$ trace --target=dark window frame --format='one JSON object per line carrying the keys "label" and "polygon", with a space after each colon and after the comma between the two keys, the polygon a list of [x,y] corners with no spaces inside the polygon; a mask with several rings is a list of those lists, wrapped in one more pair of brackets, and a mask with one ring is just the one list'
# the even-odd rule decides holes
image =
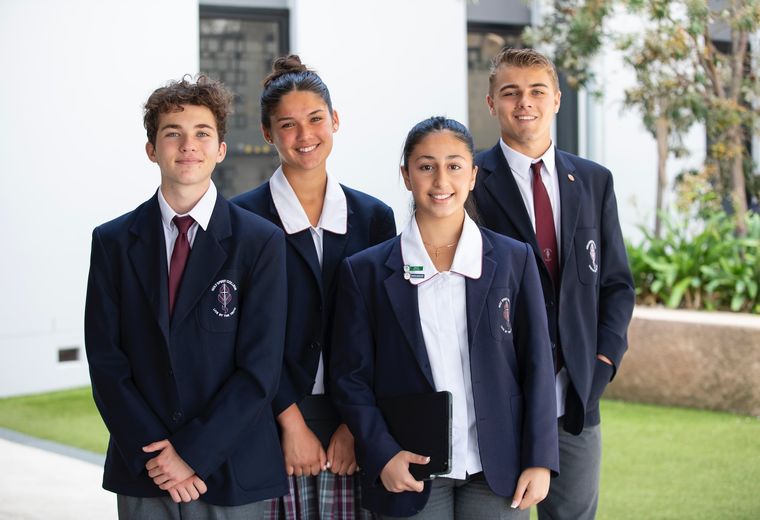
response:
{"label": "dark window frame", "polygon": [[279,38],[278,45],[283,49],[290,49],[289,10],[285,9],[281,9],[250,7],[215,6],[199,5],[199,19],[208,18],[222,18],[229,17],[252,21],[267,22],[277,22]]}
{"label": "dark window frame", "polygon": [[[257,64],[265,65],[261,71],[257,65],[253,73],[245,67],[240,68],[240,82],[244,82],[246,86],[239,85],[237,79],[227,83],[237,96],[235,102],[237,112],[232,114],[228,122],[227,151],[227,159],[215,171],[215,181],[220,192],[228,198],[255,187],[268,178],[279,163],[277,151],[272,147],[267,146],[258,134],[259,120],[251,121],[250,105],[253,93],[258,100],[258,93],[254,87],[262,81],[270,69],[271,65],[257,60]],[[199,56],[202,70],[209,65],[203,63],[216,60],[213,49],[210,56],[206,54],[205,39],[214,40],[214,34],[204,34],[204,22],[219,19],[258,24],[271,28],[276,34],[265,42],[276,47],[273,57],[290,54],[290,10],[286,9],[230,6],[199,5]],[[245,127],[244,133],[247,137],[242,140],[243,148],[234,133],[240,126]],[[215,71],[215,66],[211,66],[206,72],[214,76],[227,74]],[[253,138],[251,134],[255,127],[257,136]],[[221,64],[229,63],[223,57]],[[229,37],[233,37],[238,33],[230,33]],[[245,104],[249,109],[241,109]],[[224,82],[226,77],[220,77]]]}

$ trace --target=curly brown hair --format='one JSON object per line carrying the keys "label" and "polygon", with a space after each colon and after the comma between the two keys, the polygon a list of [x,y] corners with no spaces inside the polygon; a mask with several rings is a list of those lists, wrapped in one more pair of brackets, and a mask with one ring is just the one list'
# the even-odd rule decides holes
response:
{"label": "curly brown hair", "polygon": [[501,66],[512,66],[520,68],[538,67],[546,69],[549,73],[552,79],[554,88],[559,92],[559,81],[555,65],[549,58],[534,49],[526,48],[514,48],[504,47],[491,61],[489,76],[489,93],[493,94],[494,83],[496,74]]}
{"label": "curly brown hair", "polygon": [[194,79],[189,75],[184,75],[180,81],[170,81],[166,86],[156,89],[148,99],[144,106],[144,124],[149,142],[155,147],[159,116],[171,112],[182,111],[182,105],[194,105],[207,107],[215,117],[220,144],[225,138],[227,117],[232,113],[232,102],[235,95],[222,83],[212,79],[205,75],[199,73]]}

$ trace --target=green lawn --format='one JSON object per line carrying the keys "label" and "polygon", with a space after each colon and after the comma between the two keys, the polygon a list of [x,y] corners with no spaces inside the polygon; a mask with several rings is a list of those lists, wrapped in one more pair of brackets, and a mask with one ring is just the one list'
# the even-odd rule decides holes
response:
{"label": "green lawn", "polygon": [[[602,404],[604,454],[599,519],[760,519],[760,419],[713,412],[606,401]],[[107,433],[94,406],[89,387],[61,392],[0,400],[0,427],[102,453],[107,444]]]}
{"label": "green lawn", "polygon": [[0,399],[0,427],[24,433],[36,437],[54,441],[99,453],[105,453],[108,440],[108,433],[94,404],[90,387],[36,395]]}
{"label": "green lawn", "polygon": [[760,519],[760,420],[750,417],[688,409],[641,405],[607,400],[602,406],[603,464],[599,517],[606,519]]}

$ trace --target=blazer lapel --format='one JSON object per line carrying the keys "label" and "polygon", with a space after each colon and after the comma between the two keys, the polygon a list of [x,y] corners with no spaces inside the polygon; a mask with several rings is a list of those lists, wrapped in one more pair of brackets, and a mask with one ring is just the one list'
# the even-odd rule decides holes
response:
{"label": "blazer lapel", "polygon": [[563,157],[563,152],[557,150],[555,154],[559,183],[561,203],[561,223],[560,227],[561,239],[561,265],[563,268],[572,248],[579,213],[580,205],[581,180],[575,175],[571,182],[570,177],[575,171],[575,167]]}
{"label": "blazer lapel", "polygon": [[351,236],[352,220],[353,212],[349,205],[347,209],[348,213],[346,233],[341,235],[332,233],[328,231],[324,231],[323,238],[323,251],[322,276],[324,291],[326,295],[331,294],[336,271],[342,259],[344,258],[349,236]]}
{"label": "blazer lapel", "polygon": [[165,241],[157,195],[154,195],[144,206],[129,230],[134,235],[134,241],[128,252],[129,257],[137,277],[167,343],[169,338],[168,289],[168,272]]}
{"label": "blazer lapel", "polygon": [[493,248],[490,242],[481,232],[483,243],[483,262],[481,276],[477,279],[466,278],[466,306],[468,337],[469,348],[472,350],[476,333],[482,315],[483,309],[486,303],[489,290],[492,285],[496,267],[496,262],[491,257],[490,253]]}
{"label": "blazer lapel", "polygon": [[408,343],[411,347],[421,370],[429,383],[431,388],[436,389],[428,357],[420,324],[417,294],[417,288],[402,277],[403,268],[400,247],[400,239],[397,239],[385,264],[390,270],[392,274],[384,281],[385,289],[397,320]]}
{"label": "blazer lapel", "polygon": [[[319,289],[324,293],[322,285],[322,273],[312,237],[308,228],[299,232],[292,234],[285,233],[286,240],[297,251],[309,268]],[[269,199],[269,210],[272,217],[270,220],[280,227],[284,229],[282,222],[271,195],[271,187],[267,184]]]}
{"label": "blazer lapel", "polygon": [[325,231],[323,237],[323,260],[322,275],[323,289],[326,296],[333,291],[333,284],[337,268],[344,256],[344,252],[348,241],[348,233],[341,235]]}
{"label": "blazer lapel", "polygon": [[220,242],[231,235],[231,227],[228,202],[219,194],[208,226],[206,231],[199,227],[196,234],[178,292],[176,304],[171,322],[171,327],[181,322],[197,304],[203,294],[213,282],[216,275],[223,266],[227,258],[227,253]]}
{"label": "blazer lapel", "polygon": [[322,273],[312,237],[309,228],[293,234],[286,234],[286,239],[294,248],[307,264],[315,280],[317,287],[324,293],[322,286]]}
{"label": "blazer lapel", "polygon": [[484,185],[501,209],[504,214],[512,223],[519,235],[519,239],[530,244],[538,258],[542,258],[530,218],[518,186],[515,180],[510,167],[502,151],[499,142],[488,152],[483,165],[485,170],[491,171],[484,181]]}

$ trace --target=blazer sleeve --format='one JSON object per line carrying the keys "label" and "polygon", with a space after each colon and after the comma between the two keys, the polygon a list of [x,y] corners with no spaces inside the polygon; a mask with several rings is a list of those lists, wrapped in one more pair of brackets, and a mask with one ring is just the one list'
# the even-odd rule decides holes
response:
{"label": "blazer sleeve", "polygon": [[94,400],[115,446],[128,466],[133,477],[137,477],[144,469],[145,463],[155,455],[143,453],[142,447],[157,440],[167,438],[169,431],[144,398],[134,383],[130,360],[120,346],[121,327],[118,289],[115,276],[99,230],[95,228],[92,238],[91,260],[88,280],[85,310],[85,342]]}
{"label": "blazer sleeve", "polygon": [[339,274],[336,302],[330,372],[332,381],[332,397],[344,420],[355,437],[357,457],[363,479],[370,483],[376,483],[386,463],[402,449],[389,432],[387,425],[376,403],[373,389],[374,373],[375,341],[372,325],[367,307],[356,280],[350,261],[346,259],[342,263]]}
{"label": "blazer sleeve", "polygon": [[232,455],[245,430],[258,421],[261,412],[268,413],[277,388],[282,364],[287,304],[287,290],[285,269],[285,239],[281,230],[275,230],[264,244],[258,257],[246,277],[240,301],[240,312],[235,349],[237,368],[220,388],[205,410],[169,438],[180,455],[203,480]]}
{"label": "blazer sleeve", "polygon": [[286,351],[284,355],[284,359],[277,393],[274,397],[272,405],[273,414],[277,417],[294,403],[298,403],[303,397],[303,392],[299,392],[294,382],[303,380],[307,377],[303,368],[301,368],[290,352]]}
{"label": "blazer sleeve", "polygon": [[[631,318],[635,301],[635,291],[619,220],[612,176],[608,174],[608,180],[605,188],[601,220],[601,244],[599,306],[599,316],[597,330],[597,354],[601,354],[613,361],[612,371],[607,364],[607,382],[613,378],[627,348],[627,331]],[[597,372],[604,368],[597,363]],[[590,400],[602,394],[594,396],[594,388]]]}
{"label": "blazer sleeve", "polygon": [[542,289],[534,254],[529,245],[525,244],[525,260],[519,293],[519,304],[515,310],[517,351],[522,383],[523,410],[521,469],[532,467],[544,467],[550,469],[554,475],[559,474],[558,431],[554,368]]}

